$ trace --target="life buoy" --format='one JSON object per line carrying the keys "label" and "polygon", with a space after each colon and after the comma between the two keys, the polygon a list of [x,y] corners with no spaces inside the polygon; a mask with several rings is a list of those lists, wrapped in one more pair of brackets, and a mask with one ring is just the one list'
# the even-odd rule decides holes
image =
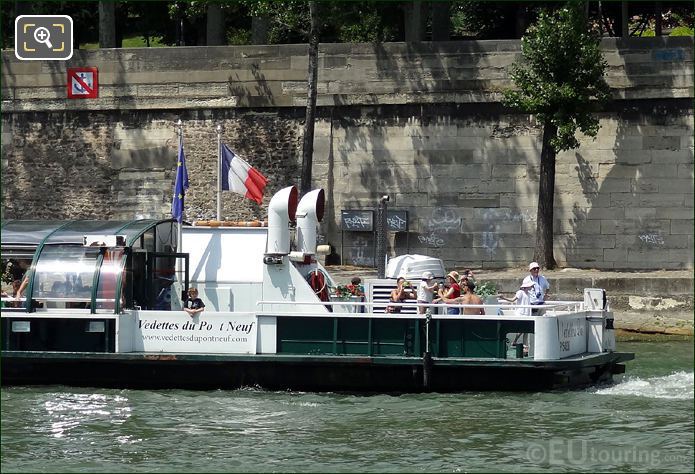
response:
{"label": "life buoy", "polygon": [[327,284],[324,274],[320,270],[316,269],[310,273],[309,278],[309,283],[312,288],[314,292],[320,300],[326,302],[330,300]]}

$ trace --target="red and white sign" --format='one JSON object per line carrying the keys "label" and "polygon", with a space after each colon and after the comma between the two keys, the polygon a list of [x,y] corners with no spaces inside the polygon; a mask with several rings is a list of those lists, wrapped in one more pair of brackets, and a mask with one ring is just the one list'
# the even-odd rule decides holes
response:
{"label": "red and white sign", "polygon": [[67,86],[68,98],[74,99],[79,98],[98,98],[98,69],[95,67],[83,67],[81,68],[67,68]]}

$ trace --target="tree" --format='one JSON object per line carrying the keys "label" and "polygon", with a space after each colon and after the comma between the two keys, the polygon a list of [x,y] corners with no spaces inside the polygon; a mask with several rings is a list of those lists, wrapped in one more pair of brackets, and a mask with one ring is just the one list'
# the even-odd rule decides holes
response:
{"label": "tree", "polygon": [[99,44],[100,48],[114,48],[117,46],[116,41],[116,26],[115,3],[112,1],[104,1],[102,0],[98,2],[99,20]]}
{"label": "tree", "polygon": [[538,121],[543,124],[543,133],[539,185],[536,237],[534,259],[547,268],[554,268],[556,264],[553,253],[553,211],[555,176],[555,160],[557,152],[580,147],[576,135],[577,130],[589,136],[595,137],[600,127],[595,111],[609,99],[609,88],[604,78],[607,64],[599,48],[600,38],[588,28],[582,5],[578,2],[571,2],[554,12],[544,11],[540,13],[537,22],[528,29],[521,42],[523,62],[514,64],[510,76],[517,88],[505,91],[505,105],[536,116]]}
{"label": "tree", "polygon": [[301,188],[302,195],[309,192],[311,188],[313,157],[313,147],[317,93],[318,61],[319,33],[319,20],[318,5],[316,1],[309,1],[310,21],[309,44],[309,63],[308,67],[307,96],[302,157]]}

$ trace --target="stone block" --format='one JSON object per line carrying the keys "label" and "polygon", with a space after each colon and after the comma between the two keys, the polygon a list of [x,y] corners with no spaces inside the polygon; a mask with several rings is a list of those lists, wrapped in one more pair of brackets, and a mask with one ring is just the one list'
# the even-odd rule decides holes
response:
{"label": "stone block", "polygon": [[485,232],[495,234],[521,234],[521,222],[517,221],[505,222],[497,221],[499,222],[487,221],[465,220],[462,223],[462,231],[468,233]]}
{"label": "stone block", "polygon": [[680,150],[681,140],[680,136],[643,136],[643,148],[646,150]]}
{"label": "stone block", "polygon": [[603,260],[611,262],[627,262],[627,249],[623,248],[604,248],[603,253]]}
{"label": "stone block", "polygon": [[465,208],[490,208],[499,207],[499,196],[491,198],[479,198],[477,199],[468,197],[469,195],[465,193],[459,193],[458,202],[457,200],[459,206]]}
{"label": "stone block", "polygon": [[524,207],[537,208],[538,197],[536,193],[536,195],[526,195],[514,193],[506,193],[504,194],[500,194],[500,207]]}
{"label": "stone block", "polygon": [[679,219],[677,220],[671,220],[670,234],[687,235],[692,235],[694,231],[694,219]]}
{"label": "stone block", "polygon": [[[693,250],[691,246],[688,252],[680,249],[672,249],[668,251],[670,256],[669,261],[677,264],[679,266],[676,268],[688,269],[692,269],[693,265]],[[689,294],[692,295],[692,279],[690,279],[689,282],[691,286]]]}
{"label": "stone block", "polygon": [[639,196],[639,206],[652,207],[675,207],[682,206],[684,201],[684,194],[673,194],[659,193],[657,194],[648,194]]}
{"label": "stone block", "polygon": [[524,178],[527,176],[527,166],[523,164],[521,165],[493,164],[492,171],[491,175],[493,179]]}
{"label": "stone block", "polygon": [[578,234],[571,245],[576,249],[588,248],[591,249],[608,249],[615,248],[615,237],[610,235],[597,235]]}
{"label": "stone block", "polygon": [[654,207],[638,207],[634,208],[625,208],[625,219],[654,219],[657,215],[657,209]]}
{"label": "stone block", "polygon": [[493,246],[498,249],[509,248],[517,249],[522,248],[526,248],[533,249],[535,245],[535,238],[530,235],[522,235],[503,233],[477,232],[472,234],[472,247],[489,248]]}
{"label": "stone block", "polygon": [[689,164],[678,164],[678,177],[681,178],[689,178],[692,184],[692,182],[694,169],[694,167],[692,163],[687,163]]}
{"label": "stone block", "polygon": [[422,165],[434,165],[481,163],[484,161],[482,153],[477,150],[441,150],[437,151],[433,150],[414,150],[415,164]]}
{"label": "stone block", "polygon": [[172,153],[172,150],[167,146],[161,146],[160,147],[133,149],[115,149],[111,151],[111,165],[114,169],[127,168],[137,168],[142,169],[172,167],[175,165],[175,157]]}
{"label": "stone block", "polygon": [[428,204],[428,194],[419,192],[411,192],[409,193],[397,193],[393,200],[393,205],[398,206],[423,206]]}
{"label": "stone block", "polygon": [[405,136],[420,137],[458,137],[458,129],[457,124],[453,122],[448,123],[438,123],[427,125],[407,123],[399,127],[394,127],[394,133],[399,133]]}
{"label": "stone block", "polygon": [[625,218],[625,209],[621,208],[614,208],[594,207],[588,209],[587,215],[587,219],[592,220],[617,220]]}
{"label": "stone block", "polygon": [[[667,219],[681,220],[694,219],[695,217],[695,213],[692,208],[682,207],[677,208],[669,208],[659,209],[658,215],[660,218]],[[690,198],[692,201],[692,194]]]}
{"label": "stone block", "polygon": [[628,263],[636,264],[642,268],[659,268],[660,265],[670,260],[669,250],[641,249],[628,249]]}
{"label": "stone block", "polygon": [[597,262],[603,262],[603,256],[604,248],[567,248],[565,251],[565,255],[568,263],[572,266],[583,266],[583,264]]}

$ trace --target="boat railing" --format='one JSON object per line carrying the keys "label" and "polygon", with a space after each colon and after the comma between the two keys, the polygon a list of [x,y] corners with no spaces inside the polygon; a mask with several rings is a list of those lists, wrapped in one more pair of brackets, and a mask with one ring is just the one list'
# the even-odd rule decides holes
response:
{"label": "boat railing", "polygon": [[[404,308],[423,307],[431,309],[430,317],[440,319],[454,319],[463,316],[480,316],[489,318],[491,316],[505,316],[496,311],[503,306],[508,310],[525,309],[543,309],[546,314],[551,314],[581,311],[583,303],[575,301],[551,301],[541,306],[537,305],[521,305],[508,303],[488,304],[453,304],[431,303],[362,302],[348,301],[342,302],[336,301],[327,302],[301,302],[301,306],[347,307],[348,311],[344,313],[328,313],[332,316],[340,315],[347,317],[353,317],[357,315],[365,315],[395,318],[406,316],[412,318],[422,319],[427,317],[427,314],[418,313],[414,314],[392,313],[373,313],[374,308],[383,309],[387,306],[399,307]],[[443,314],[433,311],[437,309],[445,310],[449,308],[472,309],[478,309],[482,308],[486,310],[486,315]],[[299,302],[279,300],[280,301],[260,301],[256,304],[262,307],[266,305],[297,305]],[[317,316],[313,312],[307,315]],[[523,317],[530,317],[522,315],[513,315]],[[495,311],[488,314],[488,310]]]}

